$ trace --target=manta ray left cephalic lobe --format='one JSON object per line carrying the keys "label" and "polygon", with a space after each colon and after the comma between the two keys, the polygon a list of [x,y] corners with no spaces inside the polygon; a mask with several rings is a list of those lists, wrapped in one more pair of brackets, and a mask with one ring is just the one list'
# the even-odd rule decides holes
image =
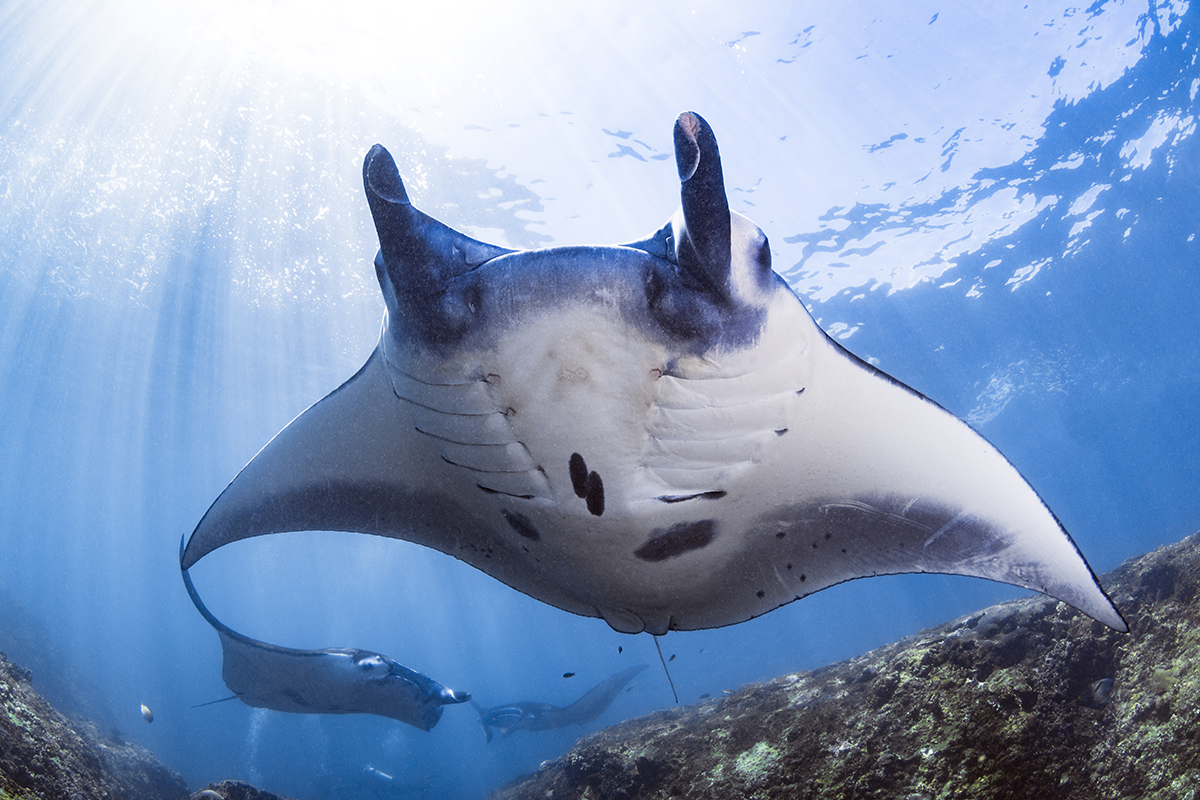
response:
{"label": "manta ray left cephalic lobe", "polygon": [[820,329],[772,265],[767,238],[755,224],[728,208],[716,139],[705,121],[689,111],[676,120],[674,138],[682,207],[653,235],[631,244],[513,251],[470,239],[413,207],[390,153],[376,144],[364,162],[364,187],[381,245],[374,263],[387,308],[379,345],[357,375],[299,416],[262,449],[215,501],[182,550],[183,570],[217,547],[249,537],[294,530],[342,530],[406,539],[453,555],[537,599],[577,614],[603,617],[616,631],[661,633],[736,624],[842,581],[882,574],[933,572],[985,577],[1052,595],[1120,631],[1126,625],[1057,519],[1012,465],[980,435],[940,406],[847,352]]}

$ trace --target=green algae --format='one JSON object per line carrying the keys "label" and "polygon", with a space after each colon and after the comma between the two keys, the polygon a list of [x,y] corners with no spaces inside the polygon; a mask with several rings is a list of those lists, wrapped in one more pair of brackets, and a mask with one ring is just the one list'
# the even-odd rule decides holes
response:
{"label": "green algae", "polygon": [[751,748],[738,756],[734,765],[734,770],[744,780],[751,783],[760,783],[779,759],[779,753],[778,749],[765,742],[759,742]]}
{"label": "green algae", "polygon": [[1178,681],[1174,671],[1160,668],[1155,670],[1151,675],[1147,681],[1147,690],[1154,695],[1162,695],[1167,693],[1174,688]]}

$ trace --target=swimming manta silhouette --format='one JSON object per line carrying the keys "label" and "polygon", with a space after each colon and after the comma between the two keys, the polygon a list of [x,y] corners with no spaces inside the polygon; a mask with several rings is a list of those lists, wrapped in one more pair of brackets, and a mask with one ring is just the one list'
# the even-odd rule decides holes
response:
{"label": "swimming manta silhouette", "polygon": [[[623,245],[513,251],[469,238],[413,208],[391,155],[377,144],[364,159],[364,187],[381,246],[374,265],[387,307],[379,344],[358,374],[296,418],[258,453],[213,503],[181,550],[182,570],[228,542],[285,531],[334,529],[409,540],[455,556],[524,593],[575,614],[601,617],[618,632],[660,634],[740,623],[837,583],[873,575],[927,572],[983,577],[1046,593],[1123,632],[1127,625],[1054,515],[1012,465],[975,431],[932,401],[846,351],[818,327],[785,281],[772,270],[768,239],[754,223],[729,209],[716,139],[705,120],[691,112],[680,115],[673,130],[682,206],[664,226],[646,239]],[[430,728],[429,709],[466,698],[437,684],[403,695],[406,713],[383,712],[346,685],[391,677],[394,663],[375,653],[358,660],[344,651],[290,651],[233,635],[201,609],[222,635],[229,686],[248,703],[284,711],[385,713]],[[337,678],[309,669],[318,652]]]}
{"label": "swimming manta silhouette", "polygon": [[629,668],[613,675],[598,684],[569,706],[563,707],[532,701],[519,701],[487,709],[472,701],[472,705],[479,714],[487,742],[491,742],[493,738],[492,728],[498,729],[504,739],[516,730],[539,731],[585,724],[594,720],[607,709],[630,681],[648,666],[643,664]]}

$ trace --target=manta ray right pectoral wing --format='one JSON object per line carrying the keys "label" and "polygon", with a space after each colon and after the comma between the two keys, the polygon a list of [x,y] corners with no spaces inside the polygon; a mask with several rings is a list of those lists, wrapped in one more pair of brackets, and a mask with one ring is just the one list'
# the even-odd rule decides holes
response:
{"label": "manta ray right pectoral wing", "polygon": [[[814,326],[808,331],[810,371],[795,404],[791,421],[774,446],[766,448],[754,482],[746,487],[746,499],[762,511],[746,525],[743,549],[726,565],[725,578],[736,576],[746,586],[748,602],[760,604],[745,616],[754,616],[832,585],[856,578],[903,573],[942,573],[986,578],[1041,592],[1068,603],[1118,631],[1129,629],[1065,530],[1033,488],[995,447],[962,421],[932,401],[849,354]],[[728,623],[731,619],[698,619],[694,627]]]}

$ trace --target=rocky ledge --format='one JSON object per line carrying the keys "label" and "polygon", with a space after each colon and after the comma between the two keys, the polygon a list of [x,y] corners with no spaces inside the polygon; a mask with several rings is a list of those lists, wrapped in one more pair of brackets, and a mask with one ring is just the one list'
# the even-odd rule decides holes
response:
{"label": "rocky ledge", "polygon": [[845,662],[744,687],[729,696],[637,718],[582,738],[566,755],[490,794],[491,800],[638,798],[993,798],[997,797],[1086,800],[1101,797],[1193,798],[1200,789],[1200,533],[1127,562],[1101,580],[1131,626],[1131,634],[1117,634],[1063,604],[1041,596],[996,605]]}
{"label": "rocky ledge", "polygon": [[182,800],[187,797],[228,800],[285,800],[237,781],[223,781],[191,795],[182,777],[163,764],[143,747],[101,734],[95,724],[62,715],[32,688],[30,670],[13,663],[0,653],[0,800]]}
{"label": "rocky ledge", "polygon": [[[0,648],[19,654],[21,665],[12,661],[0,651],[0,800],[181,800],[185,798],[233,800],[287,800],[237,781],[212,783],[192,796],[183,778],[142,747],[123,740],[112,724],[112,712],[96,700],[86,678],[67,666],[67,658],[54,649],[32,615],[8,597],[0,596]],[[30,669],[22,664],[31,664],[47,677],[43,689],[54,705],[32,687]],[[109,721],[104,727],[90,720]],[[111,730],[108,735],[101,734],[101,727]],[[66,715],[58,709],[74,710]]]}
{"label": "rocky ledge", "polygon": [[29,671],[0,655],[0,799],[43,800],[179,800],[189,794],[183,779],[140,746],[102,735],[94,724],[69,719],[47,703],[31,686]]}

